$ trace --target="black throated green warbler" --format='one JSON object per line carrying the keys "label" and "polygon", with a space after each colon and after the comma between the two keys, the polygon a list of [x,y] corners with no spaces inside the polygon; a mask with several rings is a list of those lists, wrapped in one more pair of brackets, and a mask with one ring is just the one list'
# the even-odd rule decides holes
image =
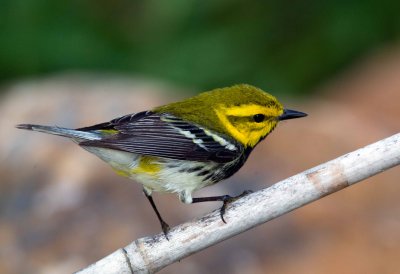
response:
{"label": "black throated green warbler", "polygon": [[234,197],[227,195],[210,197],[192,198],[193,192],[206,186],[214,184],[231,176],[240,169],[255,146],[275,128],[279,121],[307,116],[304,113],[284,108],[275,97],[253,86],[242,84],[202,93],[189,99],[155,108],[151,110],[123,116],[101,124],[76,129],[28,124],[21,124],[16,128],[31,130],[63,136],[71,139],[86,150],[94,154],[112,166],[116,173],[141,183],[145,194],[156,213],[166,237],[169,227],[160,215],[151,196],[153,191],[173,193],[177,193],[183,203],[192,203],[210,201],[222,201],[221,218],[225,222],[223,217],[227,203],[240,196]]}

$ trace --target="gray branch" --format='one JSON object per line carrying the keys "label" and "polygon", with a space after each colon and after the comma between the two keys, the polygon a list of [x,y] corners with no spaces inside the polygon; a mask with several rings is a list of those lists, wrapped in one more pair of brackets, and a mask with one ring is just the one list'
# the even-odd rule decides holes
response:
{"label": "gray branch", "polygon": [[197,252],[291,211],[358,182],[390,168],[400,164],[400,133],[392,136],[298,174],[275,184],[268,188],[250,194],[230,204],[224,216],[227,223],[222,222],[218,211],[212,212],[198,219],[180,225],[170,230],[169,241],[162,234],[138,239],[127,246],[116,251],[77,273],[83,274],[102,273],[153,273],[192,254]]}

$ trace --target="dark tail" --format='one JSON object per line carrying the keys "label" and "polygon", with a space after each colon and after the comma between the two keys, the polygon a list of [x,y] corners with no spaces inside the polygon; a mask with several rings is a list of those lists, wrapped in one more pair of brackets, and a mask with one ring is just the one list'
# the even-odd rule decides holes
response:
{"label": "dark tail", "polygon": [[94,132],[88,132],[77,130],[65,128],[54,126],[48,126],[29,124],[20,124],[15,127],[19,129],[29,130],[51,134],[65,137],[74,139],[79,141],[80,140],[97,140],[102,139],[100,135]]}

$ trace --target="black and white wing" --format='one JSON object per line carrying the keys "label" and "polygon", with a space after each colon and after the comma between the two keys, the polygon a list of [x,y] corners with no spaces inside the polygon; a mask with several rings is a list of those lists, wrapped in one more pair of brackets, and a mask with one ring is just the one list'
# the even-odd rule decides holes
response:
{"label": "black and white wing", "polygon": [[232,139],[225,136],[218,135],[195,124],[181,119],[166,113],[155,113],[148,111],[121,117],[108,122],[88,127],[77,129],[83,131],[87,131],[106,132],[100,140],[92,140],[80,142],[80,146],[92,146],[112,149],[146,155],[183,160],[202,161],[212,161],[222,163],[229,162],[236,159],[242,154],[244,149],[242,145]]}

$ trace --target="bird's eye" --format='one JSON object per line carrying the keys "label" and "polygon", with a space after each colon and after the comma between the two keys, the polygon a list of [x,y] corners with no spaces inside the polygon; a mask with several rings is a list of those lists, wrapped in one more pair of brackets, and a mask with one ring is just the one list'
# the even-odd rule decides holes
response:
{"label": "bird's eye", "polygon": [[253,116],[254,121],[257,123],[263,122],[265,118],[265,115],[263,114],[257,114]]}

